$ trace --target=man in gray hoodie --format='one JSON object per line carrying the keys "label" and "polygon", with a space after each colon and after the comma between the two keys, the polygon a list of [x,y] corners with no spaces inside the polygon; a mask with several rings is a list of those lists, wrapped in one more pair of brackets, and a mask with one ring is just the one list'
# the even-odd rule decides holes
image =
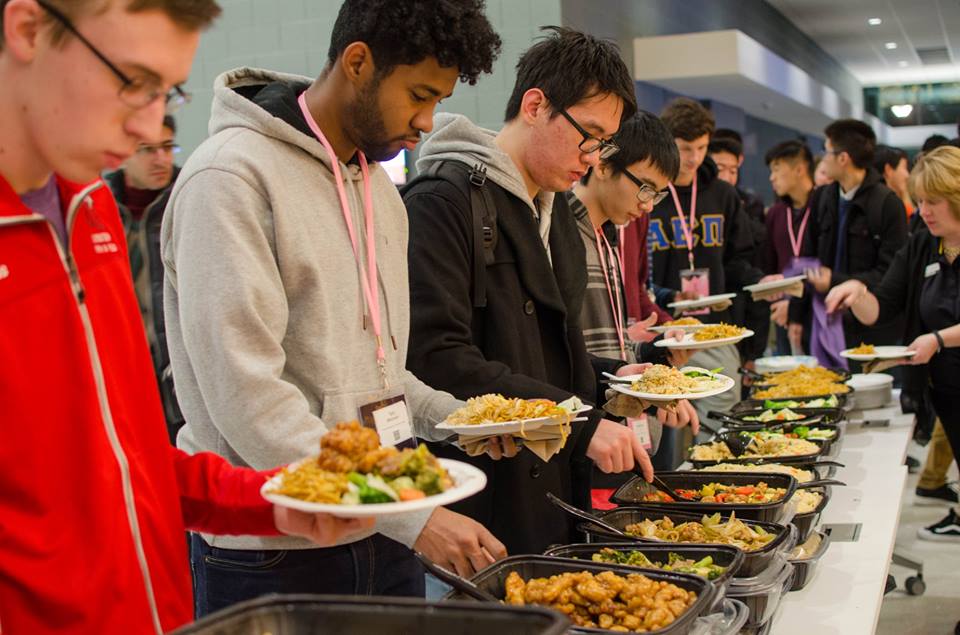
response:
{"label": "man in gray hoodie", "polygon": [[[217,78],[208,140],[187,161],[172,194],[162,232],[165,284],[165,311],[173,373],[186,422],[177,444],[188,451],[215,450],[235,464],[267,467],[317,453],[319,438],[336,422],[357,419],[361,407],[402,393],[417,437],[440,440],[433,428],[462,402],[426,386],[405,369],[409,317],[406,210],[395,187],[377,163],[415,145],[421,133],[430,131],[436,103],[450,94],[458,78],[473,83],[481,72],[489,72],[501,43],[483,13],[482,0],[406,3],[383,0],[347,0],[340,10],[332,36],[328,65],[317,80],[250,69],[233,70]],[[191,536],[191,550],[198,615],[268,592],[423,595],[423,573],[410,547],[451,568],[464,563],[477,569],[506,554],[503,545],[478,523],[443,509],[379,519],[375,534],[338,547],[319,549],[302,540]]]}

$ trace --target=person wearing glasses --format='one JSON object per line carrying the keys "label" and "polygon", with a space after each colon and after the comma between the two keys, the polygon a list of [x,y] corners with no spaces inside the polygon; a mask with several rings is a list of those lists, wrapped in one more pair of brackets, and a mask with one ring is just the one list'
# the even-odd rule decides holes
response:
{"label": "person wearing glasses", "polygon": [[[764,275],[753,264],[753,239],[748,218],[735,188],[719,178],[717,166],[708,155],[708,146],[715,127],[714,115],[700,103],[688,98],[676,98],[667,104],[661,114],[661,119],[673,135],[680,157],[679,173],[668,188],[669,193],[651,211],[647,241],[628,234],[625,246],[625,260],[632,261],[644,257],[644,248],[651,251],[653,287],[663,307],[676,300],[700,296],[742,292],[742,287],[759,281]],[[696,352],[688,363],[705,368],[719,368],[736,381],[736,388],[715,397],[697,400],[694,404],[702,419],[711,410],[726,411],[740,400],[740,354],[735,344]],[[731,311],[703,309],[689,313],[704,322],[732,322]],[[627,279],[626,285],[643,284],[641,280]]]}
{"label": "person wearing glasses", "polygon": [[144,143],[155,143],[161,132],[163,115],[185,101],[178,84],[186,80],[202,30],[221,12],[212,0],[141,0],[130,2],[7,0],[0,3],[0,84],[11,89],[0,91],[0,359],[0,399],[4,432],[0,450],[0,618],[2,633],[163,633],[193,619],[190,570],[184,535],[186,529],[224,534],[299,535],[328,546],[371,523],[275,508],[258,494],[267,474],[237,467],[210,453],[191,456],[169,445],[153,368],[133,289],[122,224],[113,197],[98,176],[106,168],[117,168]]}
{"label": "person wearing glasses", "polygon": [[[624,123],[613,140],[621,150],[591,169],[573,189],[556,198],[556,203],[568,206],[576,219],[585,250],[587,270],[587,285],[581,312],[581,323],[588,352],[597,356],[630,362],[640,361],[682,367],[690,357],[688,352],[657,347],[651,342],[658,337],[654,332],[641,332],[655,320],[655,316],[628,331],[626,324],[626,300],[623,287],[623,270],[619,247],[620,233],[634,223],[644,220],[659,200],[668,194],[667,185],[676,175],[679,168],[679,155],[671,134],[656,115],[641,110]],[[699,423],[696,412],[688,401],[682,400],[675,411],[656,410],[626,423],[635,430],[639,427],[649,453],[657,453],[663,426],[678,427],[689,424],[696,435]],[[605,475],[594,470],[595,505],[606,503],[612,490],[625,482],[629,475]],[[665,337],[683,336],[679,331]],[[640,335],[636,342],[630,334]]]}
{"label": "person wearing glasses", "polygon": [[[603,391],[598,388],[597,371],[637,368],[620,360],[590,359],[579,322],[586,281],[583,245],[570,209],[554,208],[554,193],[570,189],[587,171],[619,149],[610,139],[637,110],[631,77],[614,45],[568,28],[547,27],[547,36],[525,52],[517,64],[516,82],[506,107],[505,124],[499,132],[482,129],[461,115],[437,114],[434,133],[425,141],[417,167],[422,175],[403,192],[410,219],[411,335],[407,366],[427,383],[462,398],[489,393],[522,398],[546,398],[561,402],[576,394],[589,404],[602,405]],[[488,485],[484,492],[452,508],[474,518],[493,532],[512,553],[540,553],[548,545],[572,540],[574,522],[546,500],[547,491],[588,510],[590,467],[595,461],[604,472],[624,472],[639,465],[649,479],[653,470],[645,451],[630,431],[593,410],[585,422],[576,423],[562,451],[546,463],[526,449],[513,458],[495,463],[484,456],[468,459],[487,473]],[[493,244],[485,245],[473,222],[482,220],[471,206],[471,168],[474,183],[480,183],[496,214],[495,225],[486,228]],[[439,446],[435,451],[442,456],[463,456],[456,448]],[[487,250],[480,267],[475,271],[474,250]],[[478,282],[486,288],[482,301],[475,292]]]}
{"label": "person wearing glasses", "polygon": [[164,210],[179,169],[174,164],[174,155],[181,149],[175,144],[176,122],[172,115],[166,115],[163,119],[162,133],[157,139],[140,143],[135,152],[120,168],[105,175],[104,180],[114,195],[123,222],[134,285],[161,395],[170,441],[174,444],[177,432],[184,422],[174,390],[163,320],[163,266],[160,250],[160,231]]}

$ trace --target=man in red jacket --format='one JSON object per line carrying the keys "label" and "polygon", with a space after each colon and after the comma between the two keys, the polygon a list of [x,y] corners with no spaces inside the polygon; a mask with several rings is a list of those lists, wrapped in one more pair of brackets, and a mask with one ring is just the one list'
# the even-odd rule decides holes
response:
{"label": "man in red jacket", "polygon": [[115,0],[105,1],[6,0],[0,3],[0,130],[0,386],[3,429],[0,460],[0,628],[5,635],[48,633],[162,633],[192,619],[191,584],[184,538],[186,528],[214,533],[293,534],[327,545],[370,524],[275,508],[258,495],[266,474],[232,467],[214,454],[188,455],[168,445],[160,400],[131,282],[123,228],[110,192],[98,178],[101,169],[118,167],[143,142],[157,142],[164,113],[189,100],[183,88],[201,32],[221,11],[213,0]]}

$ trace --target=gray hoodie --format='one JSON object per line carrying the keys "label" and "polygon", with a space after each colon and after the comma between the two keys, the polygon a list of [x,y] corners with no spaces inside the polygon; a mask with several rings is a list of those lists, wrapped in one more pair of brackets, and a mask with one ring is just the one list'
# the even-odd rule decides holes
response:
{"label": "gray hoodie", "polygon": [[[375,399],[380,388],[374,336],[360,318],[367,309],[328,154],[294,114],[287,97],[287,121],[250,100],[261,88],[278,80],[294,86],[286,92],[293,96],[309,84],[310,79],[246,68],[229,71],[216,79],[208,139],[188,159],[173,190],[163,223],[161,242],[165,271],[164,305],[171,362],[179,401],[187,423],[178,436],[178,446],[190,452],[213,451],[235,464],[266,469],[318,453],[320,437],[336,422],[358,419],[358,406]],[[379,164],[371,166],[383,330],[391,389],[404,390],[417,437],[440,441],[433,427],[462,403],[447,393],[431,390],[405,369],[409,321],[409,295],[407,275],[407,216],[399,193]],[[296,538],[204,537],[212,546],[245,549],[292,549],[316,546]],[[376,530],[409,546],[413,544],[430,514],[426,512],[382,519]],[[361,251],[365,253],[361,174],[358,166],[341,164]]]}
{"label": "gray hoodie", "polygon": [[440,113],[434,116],[434,131],[423,144],[417,164],[418,171],[424,172],[433,162],[455,160],[470,166],[480,162],[486,165],[488,178],[526,203],[538,221],[540,237],[550,258],[549,238],[554,192],[539,191],[535,200],[531,200],[522,176],[513,160],[495,144],[496,132],[479,127],[462,114]]}

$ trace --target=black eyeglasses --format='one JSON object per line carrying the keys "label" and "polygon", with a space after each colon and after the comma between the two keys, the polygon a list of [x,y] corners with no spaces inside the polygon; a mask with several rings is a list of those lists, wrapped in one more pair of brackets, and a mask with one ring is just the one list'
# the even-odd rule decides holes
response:
{"label": "black eyeglasses", "polygon": [[179,145],[171,141],[158,144],[141,144],[137,149],[137,154],[152,154],[156,153],[171,154],[175,154],[179,153],[181,149]]}
{"label": "black eyeglasses", "polygon": [[600,139],[592,135],[586,130],[564,109],[558,109],[557,112],[563,116],[584,138],[579,145],[580,151],[585,154],[589,154],[599,150],[599,156],[602,161],[611,157],[619,151],[619,147],[613,142],[608,140]]}
{"label": "black eyeglasses", "polygon": [[166,114],[172,114],[191,101],[191,94],[183,90],[180,85],[175,85],[168,91],[164,91],[160,82],[154,79],[143,77],[132,79],[122,71],[79,32],[69,19],[57,9],[43,0],[36,0],[38,5],[63,26],[67,30],[76,37],[121,81],[122,85],[117,96],[127,105],[137,109],[146,107],[161,97],[165,98]]}
{"label": "black eyeglasses", "polygon": [[643,182],[625,168],[622,173],[632,182],[637,185],[639,189],[636,195],[639,202],[646,204],[651,202],[655,205],[660,203],[669,193],[668,191],[660,191],[646,183]]}

